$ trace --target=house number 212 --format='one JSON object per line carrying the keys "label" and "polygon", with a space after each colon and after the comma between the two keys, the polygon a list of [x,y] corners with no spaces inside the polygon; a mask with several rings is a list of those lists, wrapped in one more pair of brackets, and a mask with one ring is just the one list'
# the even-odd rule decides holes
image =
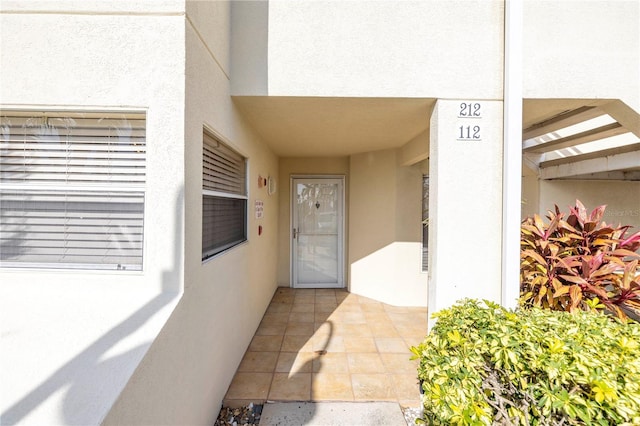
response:
{"label": "house number 212", "polygon": [[459,117],[481,117],[481,103],[461,103],[460,108]]}

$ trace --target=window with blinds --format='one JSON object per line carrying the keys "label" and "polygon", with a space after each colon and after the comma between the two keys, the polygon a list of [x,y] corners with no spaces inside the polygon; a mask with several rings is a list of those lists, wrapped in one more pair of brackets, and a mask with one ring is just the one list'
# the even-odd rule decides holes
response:
{"label": "window with blinds", "polygon": [[203,135],[203,156],[202,237],[202,260],[207,259],[247,240],[247,199],[246,176],[246,159],[205,131]]}
{"label": "window with blinds", "polygon": [[143,238],[146,132],[145,114],[65,113],[10,112],[2,111],[0,126],[0,267],[141,270],[143,257]]}

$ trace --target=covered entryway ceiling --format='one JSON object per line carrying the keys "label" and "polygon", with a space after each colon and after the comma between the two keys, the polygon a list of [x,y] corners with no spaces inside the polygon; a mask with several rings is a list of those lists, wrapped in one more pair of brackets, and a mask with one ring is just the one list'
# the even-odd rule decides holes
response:
{"label": "covered entryway ceiling", "polygon": [[243,114],[277,155],[285,157],[314,157],[345,156],[358,153],[401,147],[414,138],[428,130],[431,112],[436,99],[412,98],[331,98],[309,97],[259,97],[237,96],[232,99]]}
{"label": "covered entryway ceiling", "polygon": [[619,100],[552,99],[524,100],[523,111],[523,157],[525,165],[542,179],[589,179],[612,180],[640,180],[640,115]]}
{"label": "covered entryway ceiling", "polygon": [[[318,157],[343,156],[385,149],[400,148],[417,137],[428,138],[430,115],[436,99],[426,98],[350,98],[237,96],[232,99],[242,113],[277,155],[285,157]],[[603,99],[526,99],[523,103],[523,158],[526,172],[533,172],[543,179],[587,179],[640,180],[640,115],[619,100]]]}

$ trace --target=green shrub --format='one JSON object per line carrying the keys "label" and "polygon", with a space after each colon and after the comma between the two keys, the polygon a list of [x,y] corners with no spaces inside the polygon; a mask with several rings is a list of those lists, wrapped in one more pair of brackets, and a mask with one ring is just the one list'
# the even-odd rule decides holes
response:
{"label": "green shrub", "polygon": [[525,219],[521,227],[520,303],[527,307],[533,306],[556,310],[574,311],[579,310],[606,310],[625,320],[627,314],[640,310],[640,268],[637,260],[640,256],[636,251],[640,248],[640,232],[628,236],[629,226],[613,226],[602,221],[606,206],[599,206],[589,214],[579,200],[566,217],[557,207],[546,215],[550,223],[546,223],[538,215]]}
{"label": "green shrub", "polygon": [[423,387],[424,423],[435,425],[466,424],[489,425],[493,424],[536,425],[585,424],[589,425],[640,424],[640,323],[625,324],[616,318],[597,313],[579,311],[573,314],[536,308],[510,311],[488,301],[465,300],[449,309],[436,313],[437,323],[423,342],[411,350],[420,361],[418,375]]}

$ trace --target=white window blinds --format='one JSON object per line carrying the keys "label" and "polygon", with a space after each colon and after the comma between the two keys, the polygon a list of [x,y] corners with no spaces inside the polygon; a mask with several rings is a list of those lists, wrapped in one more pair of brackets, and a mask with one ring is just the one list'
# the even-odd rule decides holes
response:
{"label": "white window blinds", "polygon": [[109,115],[97,113],[74,114],[70,113],[27,113],[2,113],[0,149],[0,265],[4,267],[30,267],[141,270],[142,266],[146,134],[144,114]]}
{"label": "white window blinds", "polygon": [[207,259],[246,240],[247,228],[246,159],[235,151],[205,132],[203,136],[203,162],[202,259]]}
{"label": "white window blinds", "polygon": [[203,189],[213,191],[243,196],[246,196],[246,159],[208,134],[204,132],[203,155]]}

